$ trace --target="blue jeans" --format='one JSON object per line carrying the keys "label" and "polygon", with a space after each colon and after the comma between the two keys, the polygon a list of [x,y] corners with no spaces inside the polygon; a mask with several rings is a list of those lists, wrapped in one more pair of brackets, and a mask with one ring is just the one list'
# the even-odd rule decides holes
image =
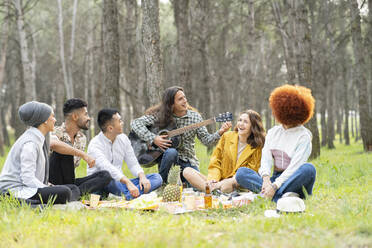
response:
{"label": "blue jeans", "polygon": [[[120,182],[121,181],[111,180],[109,184],[105,187],[105,191],[116,195],[124,195],[127,201],[128,200],[132,200],[133,198],[130,193],[126,185]],[[155,173],[151,174],[145,175],[150,182],[151,186],[149,192],[155,190],[160,187],[162,183],[162,179],[160,175],[158,173]],[[136,179],[130,179],[133,184],[139,189],[140,195],[144,194],[143,190],[140,189],[139,178],[134,178]]]}
{"label": "blue jeans", "polygon": [[[281,186],[274,195],[272,200],[275,202],[279,199],[287,192],[294,192],[298,194],[301,198],[305,198],[305,194],[303,188],[305,189],[308,195],[311,195],[313,187],[316,177],[316,170],[314,166],[309,163],[305,163],[296,170]],[[246,167],[240,167],[237,171],[235,176],[238,184],[242,187],[248,189],[253,192],[258,193],[261,191],[263,180],[260,175],[256,172]],[[270,178],[271,182],[274,182],[276,178],[280,176],[283,172],[278,172],[274,171],[273,176]]]}
{"label": "blue jeans", "polygon": [[200,169],[196,166],[190,165],[192,164],[188,161],[184,161],[178,158],[178,151],[174,148],[169,148],[167,149],[166,149],[162,156],[158,158],[157,163],[158,161],[158,171],[162,178],[164,183],[167,183],[169,171],[172,166],[172,165],[176,164],[180,165],[181,169],[181,178],[182,182],[186,182],[186,180],[183,176],[182,173],[185,167],[190,167],[198,171]]}

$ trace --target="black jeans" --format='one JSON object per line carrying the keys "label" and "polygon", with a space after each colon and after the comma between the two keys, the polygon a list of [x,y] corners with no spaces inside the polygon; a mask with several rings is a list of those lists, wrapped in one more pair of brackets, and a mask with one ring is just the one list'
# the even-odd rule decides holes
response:
{"label": "black jeans", "polygon": [[65,204],[66,202],[75,201],[80,197],[80,192],[79,188],[75,185],[69,184],[65,185],[57,185],[49,187],[39,188],[38,189],[36,194],[29,199],[35,200],[39,200],[41,203],[45,204],[51,199],[56,196],[56,198],[54,202],[56,204]]}
{"label": "black jeans", "polygon": [[73,156],[69,155],[65,155],[53,152],[50,157],[50,169],[49,182],[55,185],[73,184],[78,186],[80,190],[81,195],[88,193],[101,191],[111,182],[112,178],[109,172],[105,171],[100,171],[93,174],[89,176],[81,178],[75,178],[75,172],[74,161]]}

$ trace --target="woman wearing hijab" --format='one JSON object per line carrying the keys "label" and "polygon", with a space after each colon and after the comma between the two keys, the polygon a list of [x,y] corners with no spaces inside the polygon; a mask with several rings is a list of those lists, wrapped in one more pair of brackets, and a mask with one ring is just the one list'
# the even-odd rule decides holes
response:
{"label": "woman wearing hijab", "polygon": [[18,198],[25,199],[39,200],[43,203],[46,203],[55,196],[55,203],[61,204],[71,201],[77,200],[80,194],[79,188],[74,185],[58,185],[48,186],[49,172],[49,163],[48,159],[49,145],[49,132],[53,130],[56,120],[52,109],[49,105],[35,101],[31,101],[22,105],[19,109],[18,113],[20,118],[23,123],[30,127],[19,137],[12,147],[8,155],[0,176],[0,192],[9,192]]}

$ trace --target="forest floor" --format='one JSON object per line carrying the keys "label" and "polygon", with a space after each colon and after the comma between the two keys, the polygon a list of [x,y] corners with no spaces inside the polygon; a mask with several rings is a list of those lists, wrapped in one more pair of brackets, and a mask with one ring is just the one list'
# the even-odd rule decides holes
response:
{"label": "forest floor", "polygon": [[[64,211],[47,208],[42,211],[32,209],[26,206],[16,207],[7,200],[0,201],[0,247],[372,247],[372,153],[362,153],[362,144],[358,142],[348,146],[336,143],[337,150],[322,149],[320,158],[312,161],[317,170],[317,177],[312,198],[306,200],[306,213],[291,215],[283,215],[279,218],[264,218],[264,210],[275,209],[275,203],[262,199],[258,199],[248,206],[237,209],[219,209],[179,215],[172,215],[165,212],[151,212],[131,211],[119,209]],[[201,171],[205,173],[209,159],[205,147],[197,143],[197,155],[201,162]],[[77,172],[77,176],[85,176],[86,165],[82,163]],[[6,159],[0,156],[0,169]]]}

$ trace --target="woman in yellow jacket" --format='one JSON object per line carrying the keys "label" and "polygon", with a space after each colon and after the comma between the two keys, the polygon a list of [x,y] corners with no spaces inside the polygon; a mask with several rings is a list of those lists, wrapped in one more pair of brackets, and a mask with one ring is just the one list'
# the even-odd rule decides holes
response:
{"label": "woman in yellow jacket", "polygon": [[201,191],[205,191],[206,182],[210,185],[211,190],[220,189],[224,192],[231,192],[234,188],[239,187],[235,179],[235,172],[241,167],[247,167],[257,172],[260,166],[261,155],[261,151],[265,141],[265,133],[260,115],[256,112],[252,110],[246,110],[240,114],[237,124],[233,131],[225,132],[220,139],[212,155],[208,169],[208,177],[195,170],[190,167],[184,169],[183,175],[188,182],[194,187]]}

